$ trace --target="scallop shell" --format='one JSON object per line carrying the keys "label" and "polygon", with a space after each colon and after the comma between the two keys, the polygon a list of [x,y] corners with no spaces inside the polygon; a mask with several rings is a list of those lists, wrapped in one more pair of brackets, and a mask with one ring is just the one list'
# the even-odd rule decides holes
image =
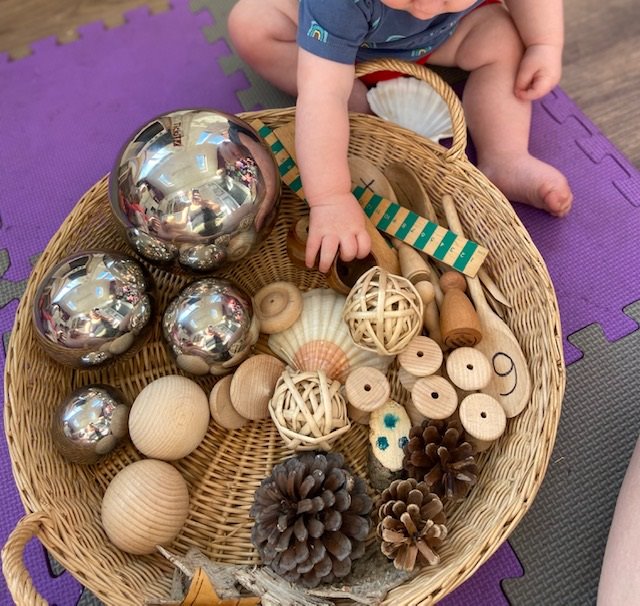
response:
{"label": "scallop shell", "polygon": [[302,311],[296,322],[285,331],[270,335],[268,345],[272,352],[281,358],[294,368],[301,371],[324,370],[329,378],[344,383],[349,372],[354,368],[362,366],[371,366],[386,372],[393,358],[362,349],[356,346],[342,317],[342,313],[346,297],[330,289],[317,288],[303,293],[303,302]]}
{"label": "scallop shell", "polygon": [[444,101],[436,91],[426,82],[410,77],[401,77],[380,82],[366,93],[371,110],[378,116],[411,130],[435,142],[452,136],[452,127],[449,109]]}

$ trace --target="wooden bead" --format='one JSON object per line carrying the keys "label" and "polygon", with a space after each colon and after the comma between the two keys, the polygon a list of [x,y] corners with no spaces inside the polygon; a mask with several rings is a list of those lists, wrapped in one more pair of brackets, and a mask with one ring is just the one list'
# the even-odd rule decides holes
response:
{"label": "wooden bead", "polygon": [[279,281],[267,285],[258,290],[253,297],[254,312],[260,321],[260,331],[265,334],[272,334],[283,331],[293,325],[300,315],[303,303],[302,294],[298,287],[293,282]]}
{"label": "wooden bead", "polygon": [[419,335],[413,338],[408,345],[398,356],[398,361],[401,366],[413,375],[421,377],[430,375],[436,372],[441,366],[443,359],[443,353],[440,347],[433,339]]}
{"label": "wooden bead", "polygon": [[350,372],[345,382],[345,391],[347,399],[352,406],[361,411],[368,413],[383,405],[389,400],[390,392],[390,385],[385,375],[379,369],[372,367],[358,367]]}
{"label": "wooden bead", "polygon": [[431,376],[418,379],[415,384],[411,392],[411,400],[418,412],[427,418],[436,420],[445,419],[451,416],[456,410],[458,403],[458,398],[454,387],[445,379],[439,376]]}
{"label": "wooden bead", "polygon": [[461,403],[459,409],[460,421],[464,428],[466,433],[473,438],[482,442],[492,442],[499,438],[503,433],[506,427],[506,415],[500,403],[494,398],[486,394],[479,393],[475,393],[467,396]]}
{"label": "wooden bead", "polygon": [[215,422],[223,428],[231,430],[238,429],[247,423],[247,419],[241,416],[235,409],[232,404],[230,390],[232,375],[226,375],[217,381],[210,393],[209,402],[211,414]]}
{"label": "wooden bead", "polygon": [[480,390],[488,384],[491,379],[493,370],[490,362],[482,352],[476,349],[469,347],[461,347],[450,352],[447,358],[446,365],[447,374],[450,380],[459,388],[466,391],[475,391]]}
{"label": "wooden bead", "polygon": [[475,345],[481,340],[482,336],[480,321],[473,305],[465,293],[466,287],[466,281],[463,275],[454,271],[450,271],[443,274],[439,280],[444,293],[442,304],[440,310],[440,330],[443,344],[449,348],[466,346],[471,347]]}
{"label": "wooden bead", "polygon": [[230,395],[232,404],[238,414],[243,417],[250,420],[261,420],[269,417],[269,411],[268,406],[278,380],[285,368],[285,363],[273,356],[266,354],[257,354],[242,362],[233,374],[230,389]]}

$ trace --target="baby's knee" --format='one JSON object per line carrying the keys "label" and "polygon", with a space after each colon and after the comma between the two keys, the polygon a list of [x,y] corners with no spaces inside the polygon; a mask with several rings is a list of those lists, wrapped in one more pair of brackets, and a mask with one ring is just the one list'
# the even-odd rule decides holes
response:
{"label": "baby's knee", "polygon": [[524,51],[524,45],[519,33],[513,20],[510,15],[506,10],[503,9],[496,12],[495,18],[491,21],[491,31],[488,39],[492,49],[494,58],[499,61],[518,62],[521,58]]}
{"label": "baby's knee", "polygon": [[257,4],[255,0],[238,0],[231,10],[228,17],[227,24],[227,28],[232,41],[236,48],[241,48],[244,46],[243,42],[247,41],[247,32],[255,28],[255,10]]}

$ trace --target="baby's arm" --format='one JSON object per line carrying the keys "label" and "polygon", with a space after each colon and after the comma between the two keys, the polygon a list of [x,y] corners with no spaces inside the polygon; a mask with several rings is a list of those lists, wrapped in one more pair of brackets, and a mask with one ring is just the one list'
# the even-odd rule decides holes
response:
{"label": "baby's arm", "polygon": [[563,11],[563,0],[504,0],[507,5],[525,46],[525,52],[519,67],[515,85],[515,94],[520,98],[530,100],[539,98],[546,94],[560,81],[562,66],[562,52],[564,40]]}
{"label": "baby's arm", "polygon": [[351,191],[351,181],[347,159],[349,136],[348,103],[354,81],[354,66],[327,60],[300,49],[298,59],[298,91],[296,115],[296,151],[306,198],[310,207],[310,221],[306,252],[306,265],[311,267],[320,251],[319,268],[323,273],[329,269],[338,250],[342,259],[348,261],[366,256],[370,249],[370,239],[365,227],[365,215]]}

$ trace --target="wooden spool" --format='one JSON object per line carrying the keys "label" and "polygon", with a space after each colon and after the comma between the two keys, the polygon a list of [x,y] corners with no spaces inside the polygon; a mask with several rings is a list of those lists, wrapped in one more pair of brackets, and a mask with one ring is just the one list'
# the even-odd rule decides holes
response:
{"label": "wooden spool", "polygon": [[294,283],[283,281],[279,281],[267,285],[258,290],[253,297],[254,312],[260,322],[260,331],[265,334],[273,334],[288,329],[298,318],[302,310],[303,301],[301,291]]}
{"label": "wooden spool", "polygon": [[469,347],[460,347],[450,352],[447,358],[446,365],[447,374],[452,383],[457,387],[465,391],[475,391],[480,390],[486,386],[490,382],[493,371],[490,361],[487,358],[480,350]]}
{"label": "wooden spool", "polygon": [[444,295],[440,311],[440,330],[443,344],[447,347],[451,348],[467,346],[472,347],[482,339],[482,333],[478,316],[473,305],[465,293],[466,287],[466,281],[463,275],[457,272],[452,271],[442,274],[440,282]]}
{"label": "wooden spool", "polygon": [[[387,402],[390,396],[390,385],[384,373],[377,368],[369,367],[359,367],[351,371],[347,377],[344,387],[346,396],[351,409],[354,409],[367,415]],[[361,419],[365,418],[362,415],[356,414]]]}
{"label": "wooden spool", "polygon": [[455,412],[458,405],[458,398],[454,388],[445,378],[438,376],[431,376],[418,379],[411,390],[411,396],[412,402],[418,412],[426,418],[438,420],[448,418]]}
{"label": "wooden spool", "polygon": [[419,335],[413,338],[405,349],[398,354],[398,361],[401,367],[413,375],[419,377],[427,376],[435,373],[440,369],[443,359],[443,353],[439,345],[431,338]]}
{"label": "wooden spool", "polygon": [[266,354],[259,354],[249,358],[238,367],[233,375],[230,387],[230,396],[234,408],[239,415],[249,420],[259,420],[269,418],[269,401],[273,394],[275,386],[285,367],[285,363],[273,356]]}
{"label": "wooden spool", "polygon": [[233,375],[227,375],[218,380],[212,389],[209,396],[209,404],[212,417],[217,424],[226,429],[232,430],[237,429],[246,424],[248,420],[240,415],[233,406],[231,399],[230,389]]}
{"label": "wooden spool", "polygon": [[483,393],[473,393],[464,398],[460,404],[458,411],[460,420],[468,437],[476,443],[478,448],[482,448],[498,439],[504,433],[506,426],[506,415],[503,408],[495,398]]}

